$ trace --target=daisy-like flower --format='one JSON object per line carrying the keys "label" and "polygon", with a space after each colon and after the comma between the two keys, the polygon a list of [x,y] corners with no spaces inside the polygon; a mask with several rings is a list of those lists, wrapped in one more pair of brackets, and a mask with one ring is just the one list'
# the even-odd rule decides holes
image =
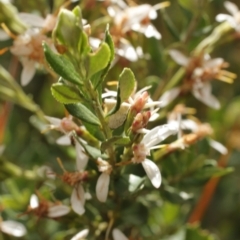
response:
{"label": "daisy-like flower", "polygon": [[22,223],[15,221],[11,220],[7,220],[3,221],[0,218],[0,231],[11,236],[16,237],[22,237],[26,235],[27,231],[25,227]]}
{"label": "daisy-like flower", "polygon": [[138,131],[145,134],[141,142],[138,144],[133,145],[132,149],[133,151],[133,158],[130,160],[134,163],[141,163],[146,173],[152,184],[155,188],[159,188],[161,184],[161,176],[160,171],[157,165],[151,160],[146,157],[150,154],[150,150],[153,149],[159,148],[158,144],[163,141],[168,137],[177,133],[179,129],[175,126],[171,124],[167,124],[165,125],[159,126],[154,128],[150,130],[143,129]]}
{"label": "daisy-like flower", "polygon": [[176,50],[171,50],[169,53],[173,60],[186,68],[186,72],[183,84],[179,87],[176,87],[164,93],[162,97],[158,100],[162,101],[164,106],[165,106],[169,103],[180,94],[184,94],[190,91],[194,96],[194,97],[208,106],[216,109],[220,109],[220,104],[218,100],[212,93],[212,87],[210,81],[215,79],[223,81],[231,84],[236,77],[236,74],[223,70],[229,65],[221,58],[211,59],[208,54],[201,54],[198,56],[190,58],[185,56],[180,52]]}
{"label": "daisy-like flower", "polygon": [[83,229],[85,230],[82,230],[71,238],[70,240],[83,240],[88,236],[89,232],[89,230],[87,229]]}
{"label": "daisy-like flower", "polygon": [[40,65],[44,65],[44,54],[42,46],[43,41],[47,43],[53,47],[52,40],[46,36],[46,33],[50,31],[54,28],[56,21],[56,17],[52,15],[48,15],[45,20],[41,17],[36,15],[25,13],[20,13],[19,16],[28,27],[28,28],[22,35],[16,36],[10,35],[14,38],[13,45],[10,49],[11,53],[18,57],[22,63],[23,69],[21,75],[21,84],[24,86],[28,84],[31,80],[36,72],[36,68]]}
{"label": "daisy-like flower", "polygon": [[112,232],[113,240],[128,240],[128,238],[123,234],[125,233],[121,233],[123,232],[118,229],[118,228],[114,228]]}
{"label": "daisy-like flower", "polygon": [[219,14],[216,16],[216,20],[219,22],[227,21],[236,31],[236,32],[240,33],[240,11],[237,5],[231,2],[225,0],[224,5],[227,10],[231,15],[227,14]]}
{"label": "daisy-like flower", "polygon": [[112,167],[108,162],[103,160],[100,158],[98,158],[97,161],[99,171],[103,173],[99,176],[96,186],[96,195],[99,201],[101,202],[105,202],[107,199],[108,192],[110,180],[110,175],[112,171]]}
{"label": "daisy-like flower", "polygon": [[13,43],[13,45],[10,49],[11,53],[19,58],[22,64],[23,68],[21,75],[21,85],[25,86],[26,85],[30,82],[34,75],[36,71],[36,66],[39,64],[43,65],[44,61],[44,55],[42,47],[42,41],[47,42],[50,46],[51,44],[51,40],[37,28],[32,28],[34,29],[28,29],[25,33],[20,35],[16,37]]}
{"label": "daisy-like flower", "polygon": [[30,205],[27,211],[29,213],[34,213],[36,216],[41,217],[57,218],[65,215],[69,213],[70,212],[70,208],[68,206],[64,205],[61,204],[57,202],[57,203],[50,202],[43,199],[42,198],[40,202],[39,199],[37,196],[38,195],[33,194],[30,199]]}

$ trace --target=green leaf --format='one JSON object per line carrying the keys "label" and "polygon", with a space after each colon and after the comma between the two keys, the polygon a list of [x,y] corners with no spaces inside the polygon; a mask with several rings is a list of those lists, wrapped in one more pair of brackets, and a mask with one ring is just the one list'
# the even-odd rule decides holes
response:
{"label": "green leaf", "polygon": [[74,87],[70,86],[60,83],[57,83],[52,85],[51,90],[52,94],[57,101],[63,104],[68,104],[81,102],[82,100],[82,99],[79,94],[78,90]]}
{"label": "green leaf", "polygon": [[136,85],[135,77],[132,71],[128,68],[124,68],[124,69],[120,75],[119,78],[119,82],[120,94],[121,102],[123,102],[127,100],[130,97],[134,90]]}
{"label": "green leaf", "polygon": [[188,225],[187,228],[185,240],[194,240],[192,239],[197,240],[216,240],[216,238],[211,235],[208,231],[200,229],[198,225]]}
{"label": "green leaf", "polygon": [[61,55],[54,53],[46,43],[43,43],[43,47],[46,60],[54,71],[66,80],[76,84],[81,84],[80,76],[79,75],[76,71],[74,66],[72,64],[67,58],[62,55]]}
{"label": "green leaf", "polygon": [[88,123],[90,123],[96,125],[100,125],[100,123],[98,119],[87,107],[80,103],[76,103],[78,104],[66,104],[65,107],[68,111],[70,114],[79,119]]}
{"label": "green leaf", "polygon": [[105,68],[108,64],[110,59],[111,53],[111,52],[107,44],[108,43],[103,42],[100,46],[97,51],[93,53],[89,53],[88,56],[87,73],[89,78],[99,71]]}
{"label": "green leaf", "polygon": [[105,151],[108,147],[112,145],[112,144],[125,146],[129,144],[130,143],[130,139],[127,137],[117,136],[115,136],[102,143],[101,148],[102,151]]}
{"label": "green leaf", "polygon": [[119,80],[117,94],[117,102],[115,106],[108,114],[108,116],[109,116],[115,113],[119,110],[120,107],[122,102],[126,101],[131,95],[135,89],[136,83],[135,77],[132,71],[128,68],[124,68],[122,72],[119,76]]}

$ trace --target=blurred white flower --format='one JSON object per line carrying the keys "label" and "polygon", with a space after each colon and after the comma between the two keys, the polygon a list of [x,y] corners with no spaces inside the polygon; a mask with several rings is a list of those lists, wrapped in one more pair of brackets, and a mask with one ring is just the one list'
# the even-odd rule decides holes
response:
{"label": "blurred white flower", "polygon": [[164,93],[162,97],[159,99],[163,104],[165,106],[177,97],[181,93],[183,93],[191,91],[195,98],[212,108],[216,109],[220,109],[220,104],[218,100],[212,93],[212,87],[210,81],[215,79],[223,81],[228,83],[232,83],[235,77],[236,79],[236,74],[223,70],[229,65],[221,58],[211,59],[208,54],[201,54],[197,56],[191,58],[187,57],[177,50],[170,50],[169,53],[173,60],[180,65],[184,66],[186,68],[186,72],[183,85],[179,87],[176,87]]}
{"label": "blurred white flower", "polygon": [[22,237],[26,235],[27,231],[25,227],[22,223],[10,220],[2,221],[0,219],[0,231],[1,231],[6,234],[10,235],[14,237]]}
{"label": "blurred white flower", "polygon": [[125,33],[131,30],[142,33],[148,38],[153,37],[160,39],[161,35],[151,22],[151,20],[156,19],[157,17],[157,10],[164,7],[168,6],[169,4],[168,2],[164,2],[156,5],[152,6],[148,4],[144,4],[137,6],[130,7],[128,6],[124,6],[120,7],[116,5],[110,5],[107,10],[109,14],[113,19],[117,34],[125,36],[124,35]]}
{"label": "blurred white flower", "polygon": [[231,2],[225,0],[224,5],[227,10],[231,15],[227,14],[219,14],[216,16],[216,20],[219,22],[227,21],[236,31],[236,32],[240,32],[240,11],[237,5]]}

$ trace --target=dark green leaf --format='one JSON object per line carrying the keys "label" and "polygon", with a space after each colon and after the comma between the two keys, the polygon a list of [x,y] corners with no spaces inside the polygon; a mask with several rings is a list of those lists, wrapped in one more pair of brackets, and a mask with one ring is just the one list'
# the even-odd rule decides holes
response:
{"label": "dark green leaf", "polygon": [[46,43],[43,43],[43,47],[45,56],[47,61],[53,70],[62,77],[66,80],[76,84],[81,84],[80,76],[79,75],[72,64],[67,58],[62,55],[61,55],[54,53]]}
{"label": "dark green leaf", "polygon": [[100,125],[100,123],[98,119],[87,107],[80,103],[76,103],[78,104],[66,104],[65,107],[68,111],[70,114],[79,119],[86,122],[96,125]]}
{"label": "dark green leaf", "polygon": [[77,103],[82,101],[82,100],[77,89],[75,87],[69,86],[61,83],[57,83],[52,85],[51,90],[52,94],[57,101],[63,104]]}

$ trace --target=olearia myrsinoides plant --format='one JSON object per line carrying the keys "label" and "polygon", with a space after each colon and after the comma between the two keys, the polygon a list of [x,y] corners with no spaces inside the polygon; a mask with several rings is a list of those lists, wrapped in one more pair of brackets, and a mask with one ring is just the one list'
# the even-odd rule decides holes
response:
{"label": "olearia myrsinoides plant", "polygon": [[[73,11],[63,10],[59,14],[56,26],[53,31],[53,39],[56,49],[60,48],[64,50],[55,54],[47,44],[43,43],[45,57],[50,66],[60,77],[58,83],[52,85],[52,93],[56,100],[63,104],[71,115],[79,120],[80,126],[76,125],[69,117],[62,120],[49,117],[45,118],[51,122],[50,128],[54,128],[64,133],[73,143],[76,147],[78,172],[65,172],[61,178],[65,182],[69,183],[74,189],[71,197],[72,209],[80,215],[84,213],[84,205],[85,199],[83,187],[85,181],[96,181],[96,196],[100,202],[105,202],[110,198],[115,198],[114,185],[114,180],[124,169],[128,165],[142,164],[147,176],[155,188],[159,188],[162,180],[159,168],[149,156],[151,149],[159,148],[158,144],[170,136],[177,134],[179,128],[171,124],[166,124],[147,129],[146,127],[150,119],[160,107],[160,102],[155,102],[151,100],[147,92],[143,90],[136,93],[136,81],[133,72],[126,67],[119,76],[117,89],[115,93],[102,94],[102,84],[114,58],[114,44],[107,28],[105,38],[96,51],[92,51],[88,41],[88,36],[82,25],[80,8],[76,7]],[[86,167],[86,158],[93,162],[93,170]],[[79,164],[82,160],[85,164]],[[84,131],[89,133],[84,135]],[[108,102],[106,96],[109,96]]]}

